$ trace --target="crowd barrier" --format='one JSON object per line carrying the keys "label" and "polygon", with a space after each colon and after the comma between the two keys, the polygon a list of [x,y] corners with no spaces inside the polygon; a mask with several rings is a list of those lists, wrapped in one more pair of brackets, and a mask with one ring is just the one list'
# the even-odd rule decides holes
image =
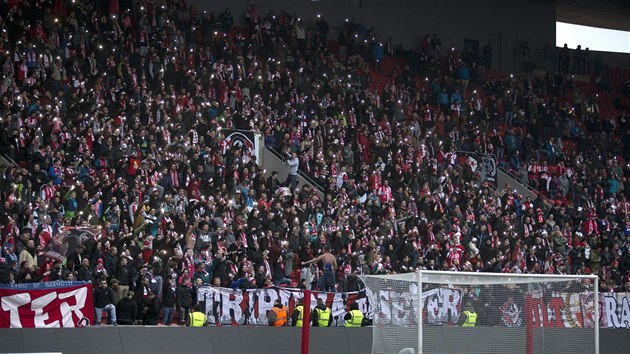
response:
{"label": "crowd barrier", "polygon": [[[204,304],[211,324],[234,325],[266,325],[268,312],[276,300],[280,300],[292,312],[296,305],[296,300],[304,297],[300,289],[278,288],[251,289],[246,291],[206,286],[198,288],[198,301]],[[536,323],[536,327],[592,327],[594,303],[592,293],[576,293],[556,292],[547,296],[536,293],[536,308],[540,308],[540,316],[544,321]],[[423,308],[427,309],[423,322],[428,325],[451,325],[457,322],[462,306],[462,289],[454,287],[435,289],[423,292]],[[356,303],[358,307],[368,318],[372,318],[373,312],[365,292],[331,293],[316,292],[311,294],[311,303],[313,307],[319,298],[331,309],[334,319],[333,326],[345,326],[343,318],[350,303]],[[599,300],[601,311],[600,328],[616,328],[621,329],[630,327],[630,313],[628,305],[630,301],[630,293],[599,293]],[[524,302],[525,297],[523,292],[504,290],[493,294],[494,301],[506,312],[510,312],[510,316],[500,316],[488,325],[507,327],[521,327],[525,320]],[[381,308],[385,309],[384,314],[387,318],[381,318],[381,323],[387,322],[392,324],[416,322],[411,312],[397,311],[409,306],[408,299],[396,290],[381,290],[379,294]],[[552,316],[555,312],[560,316]]]}
{"label": "crowd barrier", "polygon": [[[101,354],[122,353],[126,354],[193,353],[226,354],[292,354],[299,353],[301,336],[299,328],[243,327],[216,327],[194,328],[164,327],[119,327],[60,328],[56,329],[8,329],[0,331],[0,341],[3,353],[48,353],[55,352],[65,354]],[[451,353],[455,346],[466,344],[468,349],[464,352],[503,353],[514,353],[521,352],[518,338],[524,338],[520,329],[500,328],[469,328],[433,327],[426,330],[426,334],[440,339],[441,345],[427,345],[427,353]],[[370,353],[372,341],[372,328],[311,328],[310,341],[310,354],[342,353],[347,354],[365,354]],[[600,353],[613,354],[625,354],[630,346],[630,334],[628,330],[602,329],[600,333]],[[578,342],[575,338],[576,332],[569,329],[554,329],[554,336],[560,345],[556,348],[547,348],[544,353],[574,353],[562,349],[564,344],[571,348]],[[505,348],[505,341],[497,342],[497,330],[513,332],[514,342],[509,342],[515,347]]]}
{"label": "crowd barrier", "polygon": [[[80,327],[91,324],[95,318],[90,285],[80,282],[21,283],[14,286],[0,286],[0,328],[29,328]],[[213,325],[225,326],[238,325],[267,325],[267,314],[277,299],[292,312],[296,305],[296,301],[305,297],[302,289],[272,288],[241,290],[204,286],[197,289],[197,298],[209,316],[208,322]],[[543,318],[534,327],[592,327],[594,302],[592,293],[573,293],[555,292],[546,297],[541,293],[535,293],[535,309],[541,309],[534,318]],[[449,325],[457,323],[462,306],[462,288],[437,288],[423,292],[423,308],[427,309],[423,322],[428,326]],[[374,314],[368,300],[373,297],[363,292],[330,293],[316,292],[310,294],[312,306],[320,299],[332,310],[333,326],[345,326],[343,318],[350,304],[356,303],[359,309],[369,318]],[[600,313],[600,328],[630,329],[630,293],[599,293]],[[488,326],[521,327],[525,320],[525,296],[521,291],[505,289],[492,295],[493,299],[509,315],[487,320]],[[397,310],[410,307],[409,298],[395,290],[381,290],[378,296],[385,317],[380,319],[380,324],[416,323],[413,313]]]}

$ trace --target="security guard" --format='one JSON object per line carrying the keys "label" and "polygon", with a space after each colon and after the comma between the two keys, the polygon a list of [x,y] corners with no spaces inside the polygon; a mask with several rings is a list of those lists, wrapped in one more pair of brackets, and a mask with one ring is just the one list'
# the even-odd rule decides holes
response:
{"label": "security guard", "polygon": [[346,327],[363,327],[364,317],[363,313],[359,310],[358,304],[355,302],[350,305],[350,311],[344,316],[345,324]]}
{"label": "security guard", "polygon": [[287,308],[283,306],[280,300],[275,300],[273,308],[269,311],[268,318],[268,322],[270,326],[278,327],[287,325],[288,313]]}
{"label": "security guard", "polygon": [[312,319],[312,325],[319,327],[330,327],[332,323],[333,319],[332,312],[325,304],[322,299],[317,299],[317,305],[313,311],[311,315]]}
{"label": "security guard", "polygon": [[291,318],[292,320],[292,326],[302,327],[303,325],[303,315],[304,317],[303,300],[298,298],[296,307],[295,307]]}
{"label": "security guard", "polygon": [[190,327],[201,327],[205,326],[207,319],[207,318],[206,314],[202,311],[201,306],[197,305],[199,306],[195,307],[195,311],[190,314]]}
{"label": "security guard", "polygon": [[467,303],[465,307],[465,309],[459,319],[458,324],[459,326],[466,327],[475,327],[476,325],[477,318],[477,314],[472,304],[471,303]]}

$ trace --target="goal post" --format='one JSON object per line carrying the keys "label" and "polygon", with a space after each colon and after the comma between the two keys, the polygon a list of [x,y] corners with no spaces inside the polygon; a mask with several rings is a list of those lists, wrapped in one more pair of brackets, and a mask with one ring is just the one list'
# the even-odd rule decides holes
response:
{"label": "goal post", "polygon": [[373,354],[390,353],[398,354],[437,353],[521,353],[525,354],[548,353],[599,353],[599,321],[600,315],[597,276],[559,275],[426,271],[412,273],[389,275],[367,275],[361,277],[366,286],[366,295],[369,305],[368,315],[373,319]]}

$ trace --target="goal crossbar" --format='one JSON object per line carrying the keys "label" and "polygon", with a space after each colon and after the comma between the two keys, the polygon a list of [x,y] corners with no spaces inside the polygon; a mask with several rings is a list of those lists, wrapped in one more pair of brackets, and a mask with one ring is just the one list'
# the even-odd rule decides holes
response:
{"label": "goal crossbar", "polygon": [[[495,285],[513,283],[525,284],[530,283],[537,283],[542,281],[549,282],[561,282],[569,280],[587,279],[596,280],[596,275],[561,275],[502,273],[458,272],[419,270],[413,273],[396,274],[386,276],[386,279],[414,282],[418,282],[419,276],[423,283],[439,284],[450,285],[448,284],[473,286],[486,284]],[[362,275],[361,278],[368,278],[383,279],[383,276],[375,275]]]}

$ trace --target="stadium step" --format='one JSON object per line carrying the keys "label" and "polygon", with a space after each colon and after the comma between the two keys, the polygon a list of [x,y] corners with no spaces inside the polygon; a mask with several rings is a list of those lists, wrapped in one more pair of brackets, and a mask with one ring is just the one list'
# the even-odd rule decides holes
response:
{"label": "stadium step", "polygon": [[[271,175],[272,171],[278,171],[278,178],[280,182],[284,182],[289,174],[289,167],[286,165],[285,160],[280,157],[279,154],[266,147],[262,149],[263,153],[261,164],[265,172],[265,178]],[[308,185],[314,190],[318,192],[319,197],[323,199],[323,187],[318,185],[318,184],[307,176],[300,170],[298,180],[299,186]]]}

